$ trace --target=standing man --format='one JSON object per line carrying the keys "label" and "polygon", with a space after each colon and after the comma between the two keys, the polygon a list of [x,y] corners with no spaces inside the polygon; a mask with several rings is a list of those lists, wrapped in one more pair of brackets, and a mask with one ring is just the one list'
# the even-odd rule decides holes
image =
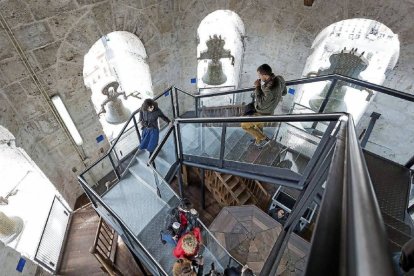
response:
{"label": "standing man", "polygon": [[[255,101],[254,105],[255,111],[253,115],[254,116],[272,115],[277,105],[281,99],[287,92],[286,86],[283,77],[273,75],[271,67],[267,64],[263,64],[256,69],[259,77],[255,82]],[[254,144],[259,147],[262,147],[267,144],[270,140],[263,132],[264,122],[245,122],[240,125],[243,129],[254,137]]]}

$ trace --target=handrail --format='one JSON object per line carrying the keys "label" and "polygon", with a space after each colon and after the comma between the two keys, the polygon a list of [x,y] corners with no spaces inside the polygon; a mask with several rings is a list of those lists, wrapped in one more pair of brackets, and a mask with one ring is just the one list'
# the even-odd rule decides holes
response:
{"label": "handrail", "polygon": [[[125,130],[131,121],[138,112],[140,112],[141,108],[138,108],[138,109],[131,113],[129,119],[128,119],[118,135],[116,139],[112,140],[111,143],[113,140],[113,144],[110,147],[107,153],[103,156],[94,162],[83,171],[80,175],[81,176],[85,174],[87,172],[93,167],[101,161],[107,157],[114,148],[118,142],[121,136],[124,134]],[[157,96],[153,99],[155,101],[159,99],[162,96],[169,91],[172,91],[172,87],[170,87],[162,93]]]}
{"label": "handrail", "polygon": [[347,113],[337,113],[325,114],[311,113],[307,114],[303,113],[301,114],[278,115],[266,116],[257,116],[227,117],[223,117],[217,118],[218,117],[191,118],[180,118],[174,119],[178,123],[228,123],[251,122],[289,122],[328,121],[337,121],[340,117]]}
{"label": "handrail", "polygon": [[326,190],[313,236],[308,260],[305,275],[394,275],[387,247],[387,238],[384,225],[363,154],[356,135],[352,115],[347,115],[348,120],[342,122],[326,186]]}
{"label": "handrail", "polygon": [[[77,176],[79,182],[80,182],[84,189],[88,190],[95,198],[99,203],[99,204],[103,206],[107,212],[119,222],[121,222],[122,225],[125,229],[128,234],[140,247],[146,255],[150,258],[160,271],[164,273],[164,275],[168,275],[168,274],[158,262],[158,261],[154,259],[152,255],[141,243],[137,238],[132,231],[114,211],[103,201],[99,195],[97,195],[95,191],[89,187],[85,180],[80,176]],[[91,200],[93,203],[92,199]]]}
{"label": "handrail", "polygon": [[[413,95],[397,90],[370,83],[362,80],[356,79],[342,75],[338,74],[330,74],[326,75],[286,81],[287,86],[302,84],[313,83],[322,81],[333,80],[335,79],[345,81],[354,84],[386,94],[392,96],[412,102],[414,102],[414,95]],[[202,95],[196,94],[192,94],[181,89],[175,86],[171,86],[160,94],[154,98],[155,101],[169,91],[172,92],[173,88],[174,88],[178,91],[194,98],[197,100],[201,98],[219,96],[229,94],[234,94],[246,92],[254,90],[254,88],[246,88],[229,91],[219,92]],[[127,126],[135,115],[141,109],[138,109],[132,113],[130,117],[108,151],[108,153],[103,156],[93,163],[86,169],[84,170],[82,174],[90,170],[90,168],[94,166],[108,156],[113,149],[124,132]]]}
{"label": "handrail", "polygon": [[[244,265],[242,264],[229,253],[227,249],[223,247],[223,246],[212,233],[198,217],[197,219],[198,222],[206,231],[222,249],[223,251],[227,253],[229,257],[236,261],[236,262],[242,266]],[[179,199],[181,199],[181,198],[168,184],[164,183],[165,185],[174,195],[176,197]],[[164,181],[163,178],[155,168],[150,166],[154,173],[157,175],[158,179],[162,179],[162,181]],[[155,155],[155,151],[154,154],[152,155]],[[149,161],[148,163],[150,163]]]}
{"label": "handrail", "polygon": [[[291,86],[295,85],[312,83],[331,80],[337,79],[343,81],[374,90],[378,92],[382,93],[399,98],[412,102],[414,102],[414,95],[390,88],[375,84],[365,81],[353,78],[339,74],[329,74],[327,75],[298,79],[286,81],[286,86]],[[195,98],[201,98],[219,96],[229,94],[236,94],[251,91],[256,88],[252,87],[250,88],[244,88],[235,90],[227,91],[215,92],[201,95],[197,93],[198,94],[192,94],[184,91],[184,90],[177,88],[179,91],[184,93]]]}
{"label": "handrail", "polygon": [[[327,75],[305,78],[286,81],[286,86],[290,86],[302,84],[314,83],[323,81],[334,80],[339,80],[354,84],[366,88],[374,90],[378,92],[382,93],[399,98],[412,102],[414,102],[414,95],[394,89],[375,84],[365,81],[353,78],[339,74],[329,74]],[[199,94],[192,94],[185,91],[177,88],[179,91],[195,98],[201,98],[219,96],[229,94],[236,94],[255,90],[254,86],[250,88],[244,88],[235,90],[216,92],[201,95]]]}
{"label": "handrail", "polygon": [[195,94],[192,94],[183,90],[184,89],[179,88],[175,86],[173,87],[178,91],[194,98],[198,95]]}
{"label": "handrail", "polygon": [[163,146],[166,142],[168,140],[169,136],[174,129],[174,125],[171,125],[167,131],[167,132],[164,136],[161,142],[158,144],[153,153],[150,157],[147,163],[148,167],[151,163],[153,163],[158,154],[161,150]]}

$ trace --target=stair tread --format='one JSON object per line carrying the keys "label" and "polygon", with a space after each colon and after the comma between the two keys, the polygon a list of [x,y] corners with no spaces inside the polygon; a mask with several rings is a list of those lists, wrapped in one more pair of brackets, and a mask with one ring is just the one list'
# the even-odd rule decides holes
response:
{"label": "stair tread", "polygon": [[240,157],[244,154],[248,147],[246,147],[250,142],[251,136],[246,133],[246,134],[242,136],[231,150],[225,156],[225,160],[239,161]]}
{"label": "stair tread", "polygon": [[233,177],[230,181],[226,182],[226,185],[231,189],[232,189],[239,183],[239,179],[237,177]]}
{"label": "stair tread", "polygon": [[226,182],[230,181],[229,180],[232,176],[233,175],[227,174],[221,174],[222,179]]}
{"label": "stair tread", "polygon": [[235,189],[233,189],[234,196],[237,198],[239,198],[240,195],[245,191],[246,191],[246,187],[243,184],[239,183],[240,184],[234,187],[238,187]]}
{"label": "stair tread", "polygon": [[240,195],[239,200],[239,204],[242,205],[246,203],[251,197],[249,193],[248,193],[246,189],[245,192]]}
{"label": "stair tread", "polygon": [[279,163],[280,159],[280,154],[281,148],[279,144],[272,140],[269,144],[270,146],[265,148],[267,149],[262,151],[258,157],[254,162],[254,164],[266,165],[269,166],[276,162]]}

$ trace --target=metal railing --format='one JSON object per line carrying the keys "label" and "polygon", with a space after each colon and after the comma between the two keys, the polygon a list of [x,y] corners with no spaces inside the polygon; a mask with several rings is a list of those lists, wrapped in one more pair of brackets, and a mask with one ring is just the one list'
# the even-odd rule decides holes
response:
{"label": "metal railing", "polygon": [[365,161],[354,128],[352,115],[342,116],[336,131],[336,143],[327,146],[324,154],[325,160],[319,165],[314,177],[310,179],[308,187],[297,202],[269,256],[260,275],[275,275],[277,269],[294,227],[302,216],[309,201],[314,198],[315,192],[323,179],[327,179],[325,195],[323,199],[315,230],[312,237],[311,246],[304,275],[393,275],[391,260],[387,245],[388,243],[384,225]]}
{"label": "metal railing", "polygon": [[90,188],[85,180],[79,175],[78,180],[81,186],[92,203],[95,209],[106,221],[112,228],[116,230],[118,234],[122,237],[128,248],[146,264],[148,269],[150,269],[152,273],[159,273],[157,275],[168,275],[168,274],[154,257],[150,253],[145,247],[139,240],[134,233],[123,221],[102,199],[94,190]]}
{"label": "metal railing", "polygon": [[[262,275],[271,275],[266,273],[274,272],[281,257],[278,252],[282,252],[287,243],[287,239],[293,227],[304,211],[306,203],[314,194],[323,177],[329,176],[328,180],[329,186],[338,188],[329,188],[323,200],[323,209],[327,216],[320,215],[312,243],[320,245],[324,242],[328,242],[331,246],[312,246],[311,252],[307,267],[307,274],[312,276],[311,269],[328,269],[327,263],[337,264],[341,270],[339,274],[347,271],[361,275],[365,272],[370,273],[376,270],[375,265],[383,270],[377,275],[390,275],[390,261],[386,256],[386,238],[379,210],[363,157],[355,133],[352,118],[349,114],[347,124],[340,122],[341,133],[335,148],[335,156],[332,150],[333,142],[327,143],[321,153],[324,157],[317,160],[313,169],[306,174],[306,188],[302,193],[275,246],[279,251],[273,250],[263,269]],[[107,154],[100,158],[85,170],[79,177],[80,184],[95,206],[97,201],[117,222],[129,240],[137,244],[142,254],[156,266],[161,273],[165,273],[156,261],[145,249],[111,209],[99,197],[82,176],[105,158],[109,159],[118,182],[120,177],[119,164],[115,164],[111,154],[130,122],[133,122],[135,130],[140,141],[140,136],[135,116],[140,110],[136,110],[131,116],[118,136],[114,141]],[[343,81],[373,90],[414,103],[414,95],[409,94],[363,81],[339,75],[327,75],[317,77],[295,80],[286,82],[287,86],[331,80],[333,85],[338,81]],[[202,98],[249,92],[255,89],[250,88],[213,93],[206,95],[194,95],[172,86],[154,100],[158,100],[162,96],[170,97],[173,117],[180,117],[184,112],[183,103],[179,99],[179,95],[184,95],[191,98],[194,103],[194,118],[199,115],[199,103]],[[180,130],[177,125],[187,123],[226,123],[268,121],[276,120],[270,116],[263,117],[186,119],[177,119],[174,127],[168,130],[168,136],[174,133],[178,142],[176,146],[177,159],[182,163],[183,157],[182,146],[180,142]],[[277,116],[278,122],[288,122],[295,118],[299,121],[335,121],[339,118],[338,114],[302,114],[294,116],[288,115]],[[150,160],[152,164],[163,145],[162,141]],[[339,221],[336,227],[328,218]],[[326,105],[322,104],[318,112],[323,112]],[[346,200],[337,200],[339,195],[343,195]],[[335,158],[331,165],[329,159],[333,154]],[[376,251],[374,261],[369,255]],[[367,240],[363,240],[356,234],[361,234]],[[328,96],[323,102],[330,101]],[[223,150],[219,152],[221,160]]]}

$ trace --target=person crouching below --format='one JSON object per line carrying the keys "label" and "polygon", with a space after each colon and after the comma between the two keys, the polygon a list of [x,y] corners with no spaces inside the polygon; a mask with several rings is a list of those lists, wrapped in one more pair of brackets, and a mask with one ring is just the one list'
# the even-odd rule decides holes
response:
{"label": "person crouching below", "polygon": [[[276,76],[272,71],[271,67],[267,64],[263,64],[257,68],[258,78],[254,83],[255,87],[255,93],[254,91],[255,98],[253,116],[272,115],[276,107],[280,101],[283,95],[286,95],[287,91],[284,79],[280,76]],[[263,132],[264,122],[245,122],[240,125],[245,131],[252,135],[254,139],[253,143],[258,147],[262,147],[267,144],[270,140]]]}
{"label": "person crouching below", "polygon": [[181,236],[176,246],[173,251],[173,255],[177,258],[184,258],[191,259],[197,255],[199,251],[200,244],[202,243],[202,238],[200,228],[196,227],[193,230]]}
{"label": "person crouching below", "polygon": [[141,150],[145,150],[145,149],[149,152],[149,156],[151,156],[158,144],[159,139],[159,135],[158,118],[160,118],[171,125],[172,124],[168,117],[166,117],[163,113],[158,107],[157,103],[151,99],[146,99],[143,103],[139,115],[139,121],[138,123],[142,125],[142,135],[141,142],[138,148]]}

